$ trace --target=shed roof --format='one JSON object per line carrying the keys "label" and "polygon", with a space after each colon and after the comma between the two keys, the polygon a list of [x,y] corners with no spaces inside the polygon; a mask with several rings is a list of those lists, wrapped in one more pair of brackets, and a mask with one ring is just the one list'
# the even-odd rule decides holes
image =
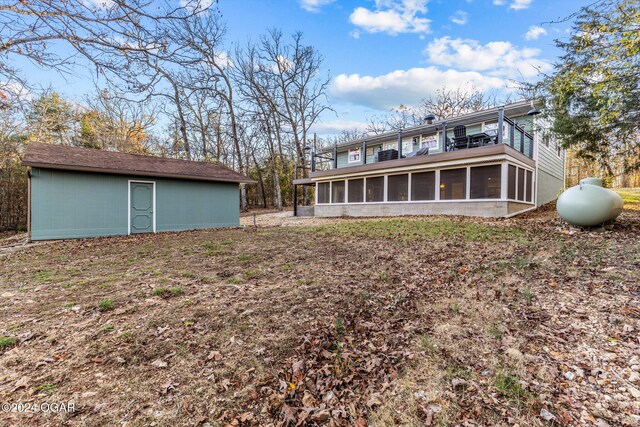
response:
{"label": "shed roof", "polygon": [[136,154],[131,154],[95,149],[32,142],[27,145],[23,160],[23,164],[27,166],[56,169],[134,175],[141,176],[174,178],[195,180],[246,183],[251,183],[255,181],[225,166],[219,164]]}

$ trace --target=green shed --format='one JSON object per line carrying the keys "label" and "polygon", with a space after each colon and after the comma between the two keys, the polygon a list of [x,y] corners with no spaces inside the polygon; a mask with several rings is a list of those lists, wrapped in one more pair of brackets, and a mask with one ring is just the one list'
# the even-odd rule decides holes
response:
{"label": "green shed", "polygon": [[29,195],[28,226],[30,240],[43,240],[94,237],[239,226],[239,184],[255,182],[224,166],[217,164],[49,144],[35,143],[28,144],[22,163],[29,167]]}

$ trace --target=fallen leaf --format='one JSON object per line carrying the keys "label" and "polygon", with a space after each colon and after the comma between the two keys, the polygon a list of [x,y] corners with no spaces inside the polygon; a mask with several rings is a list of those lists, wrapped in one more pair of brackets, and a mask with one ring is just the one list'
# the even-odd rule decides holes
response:
{"label": "fallen leaf", "polygon": [[151,363],[152,366],[159,368],[164,368],[168,366],[167,362],[164,361],[160,359],[158,359]]}

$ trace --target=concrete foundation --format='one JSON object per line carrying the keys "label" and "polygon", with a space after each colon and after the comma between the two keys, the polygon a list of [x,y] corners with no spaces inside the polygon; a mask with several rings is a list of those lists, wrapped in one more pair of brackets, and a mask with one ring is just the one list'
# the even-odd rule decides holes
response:
{"label": "concrete foundation", "polygon": [[313,217],[314,215],[314,206],[302,206],[298,205],[297,208],[297,216],[300,217]]}
{"label": "concrete foundation", "polygon": [[532,208],[533,204],[502,201],[474,201],[446,202],[435,201],[431,202],[387,203],[315,205],[315,217],[339,217],[343,216],[354,217],[391,216],[416,215],[455,215],[485,217],[502,217]]}

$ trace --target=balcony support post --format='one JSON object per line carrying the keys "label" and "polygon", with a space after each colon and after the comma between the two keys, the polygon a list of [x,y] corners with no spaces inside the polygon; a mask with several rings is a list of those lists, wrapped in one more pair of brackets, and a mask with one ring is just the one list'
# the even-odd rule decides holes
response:
{"label": "balcony support post", "polygon": [[445,152],[447,151],[447,123],[446,121],[442,123],[442,151]]}
{"label": "balcony support post", "polygon": [[501,106],[498,111],[498,116],[497,141],[498,145],[503,143],[503,138],[504,116],[504,106]]}
{"label": "balcony support post", "polygon": [[402,140],[402,131],[399,131],[398,134],[398,140],[397,144],[398,148],[398,158],[401,159],[403,155]]}
{"label": "balcony support post", "polygon": [[338,158],[337,153],[338,155],[337,146],[338,145],[334,145],[333,152],[333,168],[336,169],[338,168]]}
{"label": "balcony support post", "polygon": [[365,139],[362,143],[362,155],[361,153],[362,159],[362,164],[366,164],[367,161],[366,154],[367,143]]}

